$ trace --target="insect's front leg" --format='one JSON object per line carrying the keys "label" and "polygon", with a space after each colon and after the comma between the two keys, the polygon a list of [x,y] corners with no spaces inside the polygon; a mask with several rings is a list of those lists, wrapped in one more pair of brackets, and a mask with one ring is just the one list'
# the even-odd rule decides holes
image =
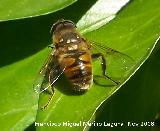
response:
{"label": "insect's front leg", "polygon": [[48,44],[48,48],[54,49],[52,48],[54,48],[53,44],[49,45]]}
{"label": "insect's front leg", "polygon": [[103,54],[101,53],[95,53],[97,54],[92,54],[92,59],[102,58],[101,59],[101,63],[102,71],[102,75],[106,77],[108,79],[115,83],[117,85],[120,83],[116,81],[111,78],[110,76],[106,75],[105,71],[106,73],[106,60]]}

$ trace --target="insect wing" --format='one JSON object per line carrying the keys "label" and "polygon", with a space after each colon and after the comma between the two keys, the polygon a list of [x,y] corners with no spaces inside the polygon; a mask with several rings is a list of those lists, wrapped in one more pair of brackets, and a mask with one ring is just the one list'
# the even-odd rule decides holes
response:
{"label": "insect wing", "polygon": [[38,74],[35,80],[33,87],[35,92],[37,93],[41,93],[41,91],[44,87],[48,87],[49,86],[49,82],[47,78],[47,75],[43,76],[45,75]]}
{"label": "insect wing", "polygon": [[48,77],[44,79],[48,81],[46,81],[42,82],[45,84],[42,84],[42,88],[40,89],[40,93],[41,93],[46,90],[50,87],[54,86],[53,85],[63,73],[65,69],[65,66],[62,70],[62,67],[61,69],[59,65],[55,66],[54,66],[46,76]]}
{"label": "insect wing", "polygon": [[[95,42],[91,42],[92,48],[92,52],[93,54],[97,53],[101,53],[105,56],[107,64],[107,74],[112,75],[110,76],[114,76],[119,78],[120,77],[123,75],[124,71],[128,70],[133,65],[134,59],[126,54],[111,48],[106,46],[106,45]],[[121,74],[119,75],[117,76],[117,74]]]}
{"label": "insect wing", "polygon": [[65,68],[62,69],[60,68],[58,63],[55,57],[53,52],[52,52],[47,59],[44,64],[41,68],[34,82],[34,83],[33,87],[35,92],[38,93],[40,93],[46,90],[53,85],[62,73],[64,72]]}
{"label": "insect wing", "polygon": [[48,74],[51,67],[50,68],[50,63],[51,63],[53,58],[53,54],[51,52],[50,54],[44,63],[35,79],[33,86],[34,90],[36,93],[40,93],[40,91],[44,86],[49,84],[48,78]]}

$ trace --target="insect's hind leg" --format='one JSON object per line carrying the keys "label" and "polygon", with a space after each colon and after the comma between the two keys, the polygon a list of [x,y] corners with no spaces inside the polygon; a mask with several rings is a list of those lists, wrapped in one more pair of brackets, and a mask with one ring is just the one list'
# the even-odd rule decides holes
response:
{"label": "insect's hind leg", "polygon": [[101,53],[95,53],[97,54],[92,54],[92,59],[96,59],[101,57],[101,61],[102,71],[102,75],[106,77],[108,79],[115,83],[117,85],[120,83],[116,81],[107,75],[106,76],[105,70],[106,72],[106,60],[103,54]]}
{"label": "insect's hind leg", "polygon": [[41,108],[42,110],[46,109],[52,100],[52,99],[54,95],[54,87],[50,87],[50,88],[46,90],[48,91],[50,95],[46,104],[42,107]]}
{"label": "insect's hind leg", "polygon": [[[47,108],[52,100],[52,99],[54,95],[54,91],[55,93],[54,88],[51,84],[47,90],[50,95],[46,104],[42,107],[40,108],[43,110]],[[50,72],[48,76],[49,80],[50,84],[51,82],[51,75],[49,75],[53,72]]]}
{"label": "insect's hind leg", "polygon": [[49,71],[48,80],[50,84],[48,89],[47,87],[48,90],[46,91],[49,91],[50,95],[49,99],[48,100],[48,101],[44,107],[41,108],[43,109],[47,108],[51,101],[53,97],[55,91],[54,90],[54,86],[53,86],[58,79],[60,75],[62,75],[65,69],[65,66],[62,70],[59,65],[57,65]]}

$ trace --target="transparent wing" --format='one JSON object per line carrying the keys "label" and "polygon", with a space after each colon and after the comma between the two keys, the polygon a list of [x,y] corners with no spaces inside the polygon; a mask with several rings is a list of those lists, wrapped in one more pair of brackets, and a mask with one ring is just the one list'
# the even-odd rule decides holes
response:
{"label": "transparent wing", "polygon": [[121,77],[124,73],[124,71],[126,71],[133,65],[134,59],[130,56],[126,54],[111,48],[106,46],[104,43],[102,46],[102,44],[95,42],[93,42],[92,40],[91,45],[92,54],[101,53],[105,56],[107,68],[107,74],[111,75],[109,76],[115,76],[113,77],[117,78]]}
{"label": "transparent wing", "polygon": [[92,40],[91,45],[93,48],[92,50],[93,52],[97,51],[95,52],[99,51],[97,52],[101,51],[103,54],[108,56],[111,55],[115,57],[115,56],[118,57],[122,57],[131,61],[134,61],[134,59],[130,56],[126,54],[116,50],[107,46],[103,44],[103,45],[99,43],[95,42],[94,43]]}
{"label": "transparent wing", "polygon": [[58,64],[57,66],[53,67],[50,71],[46,76],[48,77],[44,79],[45,81],[43,83],[41,89],[40,87],[40,92],[38,93],[41,93],[46,90],[50,87],[52,87],[52,86],[58,79],[63,73],[65,69],[65,67],[61,68]]}
{"label": "transparent wing", "polygon": [[41,93],[46,90],[54,84],[62,73],[64,72],[65,68],[64,66],[64,68],[60,67],[57,61],[57,60],[54,55],[54,51],[52,51],[46,60],[44,64],[41,68],[38,74],[35,79],[33,86],[35,92],[37,93]]}

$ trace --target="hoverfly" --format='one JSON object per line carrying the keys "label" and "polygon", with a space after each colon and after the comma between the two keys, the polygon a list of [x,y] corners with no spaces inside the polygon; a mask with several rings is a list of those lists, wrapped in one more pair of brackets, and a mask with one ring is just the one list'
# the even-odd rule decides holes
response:
{"label": "hoverfly", "polygon": [[[53,45],[53,49],[47,60],[41,69],[39,73],[39,76],[34,86],[35,90],[40,93],[51,88],[51,95],[47,103],[43,108],[46,108],[49,104],[52,98],[54,93],[54,89],[53,85],[63,73],[64,73],[71,85],[71,89],[76,92],[86,92],[91,86],[93,82],[92,62],[92,58],[93,59],[101,58],[102,74],[103,76],[111,81],[117,85],[119,84],[119,82],[113,79],[106,74],[106,60],[104,54],[104,53],[109,54],[118,54],[126,56],[128,56],[120,52],[110,48],[97,45],[96,43],[92,43],[92,44],[88,41],[77,31],[76,26],[72,21],[62,19],[58,21],[52,26],[51,31],[53,32],[52,39],[54,44]],[[98,51],[102,50],[101,52],[93,53],[91,52],[93,47],[94,48],[98,48]],[[44,77],[46,77],[45,81]]]}

